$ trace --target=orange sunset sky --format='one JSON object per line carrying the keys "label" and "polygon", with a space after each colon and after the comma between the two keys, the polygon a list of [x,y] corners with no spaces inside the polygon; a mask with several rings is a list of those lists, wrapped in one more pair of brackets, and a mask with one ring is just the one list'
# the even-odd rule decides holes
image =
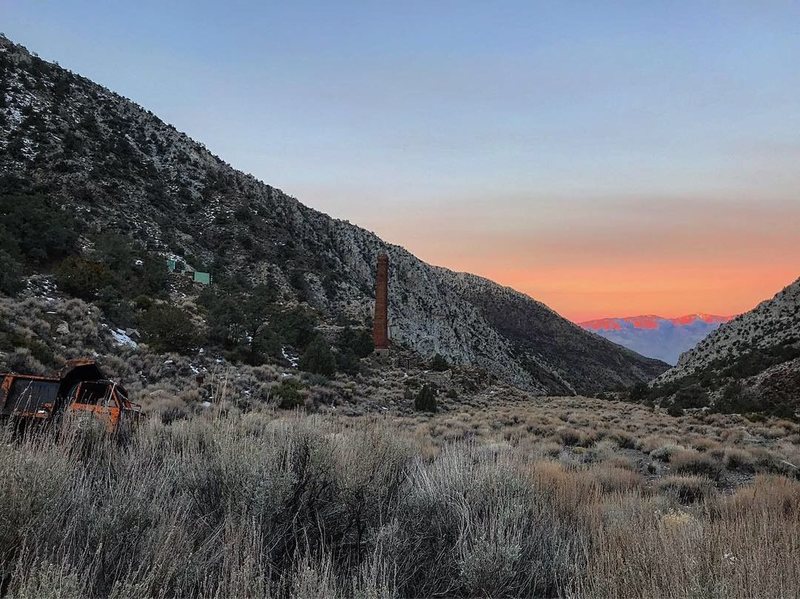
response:
{"label": "orange sunset sky", "polygon": [[768,202],[679,200],[662,199],[651,203],[632,199],[627,201],[567,202],[565,209],[556,201],[521,202],[513,208],[475,206],[456,217],[448,217],[445,207],[433,213],[408,211],[399,218],[374,218],[374,228],[388,239],[399,242],[432,263],[480,274],[529,294],[576,322],[600,317],[656,314],[671,317],[697,312],[732,315],[746,311],[800,277],[800,202],[786,200]]}

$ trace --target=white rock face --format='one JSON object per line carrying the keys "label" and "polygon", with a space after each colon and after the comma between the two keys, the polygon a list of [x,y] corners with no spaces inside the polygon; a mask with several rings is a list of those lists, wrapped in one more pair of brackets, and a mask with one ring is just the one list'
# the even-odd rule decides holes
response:
{"label": "white rock face", "polygon": [[120,329],[116,329],[109,332],[117,345],[133,348],[137,348],[138,344],[124,331]]}

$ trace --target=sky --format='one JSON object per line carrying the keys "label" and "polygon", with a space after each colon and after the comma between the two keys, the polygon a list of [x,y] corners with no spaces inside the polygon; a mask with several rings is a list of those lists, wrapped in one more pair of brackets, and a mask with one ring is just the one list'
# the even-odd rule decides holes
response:
{"label": "sky", "polygon": [[793,0],[621,2],[451,1],[362,2],[168,1],[0,0],[0,30],[14,41],[141,104],[233,165],[337,218],[346,219],[412,251],[427,262],[479,274],[527,293],[572,320],[654,313],[669,317],[698,312],[728,315],[746,311],[800,277],[800,3]]}

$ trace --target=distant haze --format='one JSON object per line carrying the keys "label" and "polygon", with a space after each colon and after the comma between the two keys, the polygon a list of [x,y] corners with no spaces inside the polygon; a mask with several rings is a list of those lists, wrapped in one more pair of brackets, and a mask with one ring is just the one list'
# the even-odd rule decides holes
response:
{"label": "distant haze", "polygon": [[648,357],[657,358],[673,365],[677,363],[680,354],[692,348],[711,332],[734,317],[703,314],[693,314],[674,318],[668,318],[652,315],[618,318],[609,318],[597,319],[580,323],[582,327],[621,345]]}
{"label": "distant haze", "polygon": [[528,293],[575,321],[629,314],[742,313],[773,294],[800,275],[800,100],[799,4],[795,2],[451,2],[213,2],[209,0],[70,2],[5,0],[0,9],[3,30],[16,41],[137,101],[204,144],[223,159],[321,210],[371,229],[432,263],[480,274]]}

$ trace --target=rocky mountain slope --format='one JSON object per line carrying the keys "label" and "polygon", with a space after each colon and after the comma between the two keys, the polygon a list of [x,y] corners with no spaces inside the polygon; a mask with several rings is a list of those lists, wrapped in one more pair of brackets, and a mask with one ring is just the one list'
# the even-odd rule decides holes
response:
{"label": "rocky mountain slope", "polygon": [[193,267],[221,276],[235,274],[278,287],[281,291],[311,305],[331,322],[368,322],[374,301],[374,265],[378,252],[387,251],[391,259],[390,330],[393,340],[427,356],[440,353],[453,363],[478,365],[517,385],[539,393],[586,393],[648,380],[666,370],[664,363],[646,358],[581,329],[529,297],[476,276],[457,273],[423,263],[401,247],[386,244],[374,234],[311,209],[281,191],[236,170],[203,147],[138,105],[88,80],[31,55],[28,51],[0,36],[0,172],[3,176],[3,191],[35,190],[48,196],[89,228],[117,231],[146,243],[149,249],[181,258]]}
{"label": "rocky mountain slope", "polygon": [[676,365],[654,381],[654,386],[669,394],[690,388],[710,394],[712,400],[726,402],[758,409],[767,404],[780,409],[782,414],[791,415],[800,407],[800,278],[770,299],[763,302],[754,309],[735,318],[710,334],[693,349],[683,354]]}
{"label": "rocky mountain slope", "polygon": [[618,318],[604,318],[578,323],[584,328],[642,355],[658,359],[672,365],[676,364],[680,355],[689,350],[723,323],[729,321],[731,317],[702,314],[692,314],[674,318],[668,318],[652,315]]}
{"label": "rocky mountain slope", "polygon": [[709,335],[694,348],[681,356],[676,366],[661,375],[655,382],[668,382],[713,366],[719,362],[738,358],[749,351],[756,350],[768,351],[786,345],[790,346],[800,343],[800,278],[770,299],[759,304],[756,308],[733,319]]}

